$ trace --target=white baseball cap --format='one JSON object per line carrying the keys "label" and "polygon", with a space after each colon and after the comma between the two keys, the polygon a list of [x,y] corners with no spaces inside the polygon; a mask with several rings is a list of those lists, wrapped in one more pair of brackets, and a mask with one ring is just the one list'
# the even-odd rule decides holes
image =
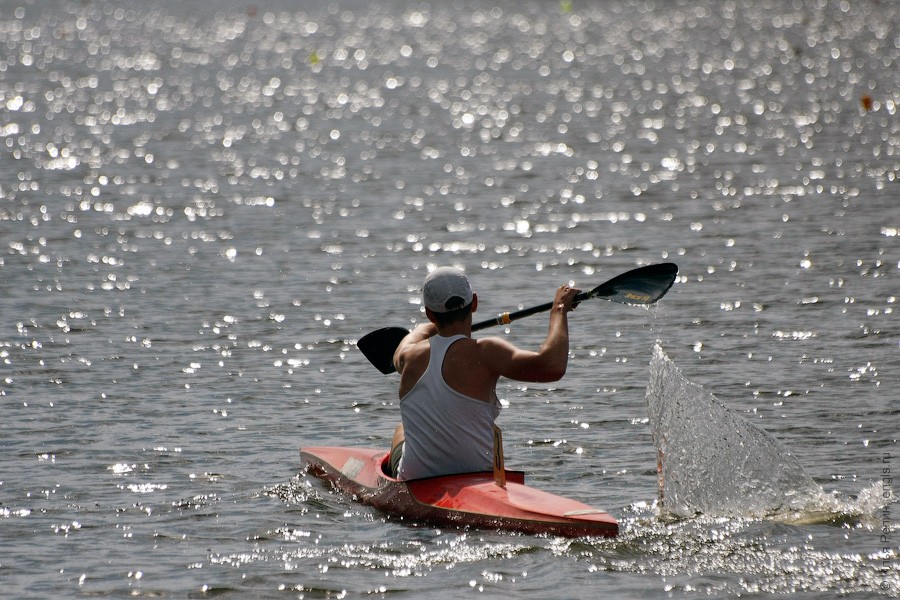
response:
{"label": "white baseball cap", "polygon": [[430,273],[425,279],[423,286],[423,300],[426,308],[435,313],[446,313],[469,305],[473,299],[473,293],[469,281],[463,272],[453,267],[439,267]]}

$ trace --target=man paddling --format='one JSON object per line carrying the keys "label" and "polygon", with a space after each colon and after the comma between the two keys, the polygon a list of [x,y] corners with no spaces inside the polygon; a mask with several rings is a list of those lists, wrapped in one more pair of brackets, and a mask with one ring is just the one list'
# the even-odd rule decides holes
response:
{"label": "man paddling", "polygon": [[550,314],[549,332],[537,352],[521,349],[499,337],[472,339],[472,315],[477,309],[478,301],[464,272],[451,267],[441,267],[430,273],[423,283],[423,299],[429,323],[419,325],[401,341],[393,356],[394,366],[401,376],[399,391],[402,423],[395,430],[390,459],[393,474],[403,480],[459,473],[491,470],[494,456],[494,422],[501,409],[496,393],[496,384],[500,377],[529,382],[550,382],[560,380],[566,372],[569,346],[567,313],[574,309],[574,298],[580,290],[563,285],[557,290]]}

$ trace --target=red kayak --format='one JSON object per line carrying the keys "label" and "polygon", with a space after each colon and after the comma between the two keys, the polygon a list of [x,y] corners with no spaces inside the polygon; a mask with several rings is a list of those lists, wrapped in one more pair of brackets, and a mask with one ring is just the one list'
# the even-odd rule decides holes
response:
{"label": "red kayak", "polygon": [[491,472],[450,475],[402,482],[385,473],[389,453],[383,450],[334,447],[311,447],[301,449],[301,456],[308,473],[329,482],[340,491],[354,495],[357,499],[394,517],[442,526],[508,530],[528,534],[545,534],[569,537],[592,536],[617,536],[618,522],[605,511],[577,501],[538,490],[524,485],[524,473],[517,471],[505,471],[505,482],[501,487]]}

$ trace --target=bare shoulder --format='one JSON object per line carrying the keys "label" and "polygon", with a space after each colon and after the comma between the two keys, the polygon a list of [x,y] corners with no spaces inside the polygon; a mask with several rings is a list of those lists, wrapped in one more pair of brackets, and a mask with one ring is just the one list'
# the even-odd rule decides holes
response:
{"label": "bare shoulder", "polygon": [[398,372],[402,373],[404,364],[410,359],[423,353],[427,354],[429,344],[423,343],[436,333],[433,323],[419,325],[406,335],[400,342],[394,353],[393,360],[394,365]]}
{"label": "bare shoulder", "polygon": [[430,345],[427,340],[418,340],[401,343],[395,354],[394,360],[396,369],[402,374],[407,365],[419,363],[423,361],[427,364],[428,357],[430,352]]}
{"label": "bare shoulder", "polygon": [[511,343],[504,339],[499,337],[487,337],[476,340],[476,348],[481,364],[489,365],[495,372],[501,375],[506,375],[510,364],[514,362],[517,357],[521,355],[522,351]]}
{"label": "bare shoulder", "polygon": [[486,337],[475,340],[479,352],[489,355],[493,355],[512,354],[516,352],[517,348],[512,344],[503,338],[493,336],[491,337]]}

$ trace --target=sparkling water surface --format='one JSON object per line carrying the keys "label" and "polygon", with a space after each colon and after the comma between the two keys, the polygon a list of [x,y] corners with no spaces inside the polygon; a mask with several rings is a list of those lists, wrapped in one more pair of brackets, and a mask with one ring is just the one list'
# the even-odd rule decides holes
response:
{"label": "sparkling water surface", "polygon": [[[897,320],[900,145],[900,4],[885,1],[703,2],[221,2],[199,5],[170,2],[20,2],[0,2],[0,450],[0,590],[8,598],[101,596],[318,598],[510,596],[539,598],[886,597],[900,595],[900,507],[888,498],[899,459],[900,327]],[[390,521],[300,473],[298,448],[304,445],[387,446],[398,415],[395,378],[379,375],[354,347],[370,329],[422,321],[418,287],[430,266],[465,266],[479,295],[482,316],[544,302],[565,282],[588,288],[640,264],[678,262],[681,277],[658,307],[649,310],[593,301],[571,315],[572,357],[567,377],[553,385],[502,384],[507,465],[528,470],[531,485],[604,507],[621,520],[617,540],[568,540],[487,532],[439,530]],[[657,503],[656,458],[645,399],[655,341],[685,376],[783,444],[834,502],[793,520],[745,516],[671,518]],[[547,325],[538,315],[496,332],[523,346],[539,345]]]}

